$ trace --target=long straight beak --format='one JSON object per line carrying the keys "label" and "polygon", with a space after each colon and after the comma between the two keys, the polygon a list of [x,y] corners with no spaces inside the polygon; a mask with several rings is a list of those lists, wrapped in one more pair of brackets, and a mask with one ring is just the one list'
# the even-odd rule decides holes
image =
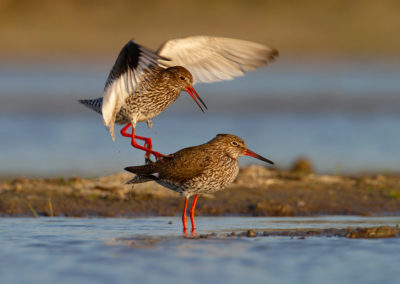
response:
{"label": "long straight beak", "polygon": [[243,154],[249,156],[253,157],[265,162],[269,163],[273,165],[275,163],[270,160],[263,157],[252,151],[248,149],[246,149]]}
{"label": "long straight beak", "polygon": [[192,86],[188,87],[187,86],[186,90],[191,96],[195,101],[202,111],[203,112],[205,112],[201,105],[200,106],[199,100],[202,103],[206,110],[207,109],[208,109],[206,105],[202,99],[200,97]]}

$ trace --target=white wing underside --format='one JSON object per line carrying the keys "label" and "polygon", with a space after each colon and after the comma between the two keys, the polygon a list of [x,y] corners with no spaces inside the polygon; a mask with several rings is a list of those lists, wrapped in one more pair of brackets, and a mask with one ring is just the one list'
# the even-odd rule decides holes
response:
{"label": "white wing underside", "polygon": [[[148,76],[146,75],[153,73],[149,67],[158,65],[157,59],[160,57],[154,53],[141,46],[137,46],[140,52],[140,57],[138,54],[133,56],[138,56],[138,61],[135,68],[129,66],[125,66],[125,70],[121,73],[118,72],[123,64],[129,64],[126,62],[120,62],[119,57],[110,73],[109,80],[107,81],[103,96],[102,112],[104,123],[109,130],[113,140],[115,141],[114,125],[116,116],[128,96],[133,93],[140,92],[146,89]],[[137,45],[131,40],[124,48],[130,44]],[[127,56],[126,54],[122,54],[122,56]],[[116,74],[112,75],[115,70]]]}
{"label": "white wing underside", "polygon": [[257,43],[236,39],[202,36],[193,36],[184,38],[169,40],[160,47],[158,54],[163,57],[170,59],[169,61],[158,60],[163,66],[182,66],[188,69],[192,74],[196,83],[202,82],[207,83],[227,80],[231,80],[259,67],[263,66],[274,59],[278,54],[277,50]]}
{"label": "white wing underside", "polygon": [[163,67],[182,66],[188,69],[194,77],[194,83],[202,82],[207,83],[227,80],[231,80],[259,67],[263,66],[274,59],[278,54],[277,50],[257,43],[235,39],[204,36],[189,37],[169,40],[160,47],[157,54],[132,41],[128,42],[121,51],[108,77],[104,91],[102,109],[104,124],[108,128],[113,139],[115,142],[114,126],[116,115],[120,110],[126,99],[130,94],[145,91],[149,79],[148,75],[152,73],[150,68],[157,66]]}

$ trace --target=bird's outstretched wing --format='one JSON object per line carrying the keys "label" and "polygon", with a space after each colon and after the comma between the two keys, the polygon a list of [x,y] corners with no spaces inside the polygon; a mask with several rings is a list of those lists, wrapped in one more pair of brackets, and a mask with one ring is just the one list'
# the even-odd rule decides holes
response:
{"label": "bird's outstretched wing", "polygon": [[158,66],[158,59],[163,59],[159,55],[138,44],[131,40],[124,46],[120,52],[112,69],[111,70],[105,85],[103,98],[102,111],[105,126],[109,129],[114,141],[115,140],[114,129],[114,123],[117,112],[119,111],[126,98],[132,93],[141,92],[146,88],[146,81],[152,72],[150,68]]}
{"label": "bird's outstretched wing", "polygon": [[279,54],[277,50],[257,43],[242,40],[227,38],[204,36],[193,36],[191,37],[181,38],[169,40],[162,45],[158,50],[158,55],[169,59],[169,61],[159,60],[165,66],[174,66],[179,65],[188,69],[194,77],[195,82],[213,82],[227,80],[231,80],[236,77],[241,76],[246,72],[265,65],[274,59]]}

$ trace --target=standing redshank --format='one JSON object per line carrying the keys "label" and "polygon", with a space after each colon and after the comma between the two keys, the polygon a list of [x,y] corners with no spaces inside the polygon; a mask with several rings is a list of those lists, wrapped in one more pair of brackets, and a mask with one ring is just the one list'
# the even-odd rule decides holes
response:
{"label": "standing redshank", "polygon": [[[152,154],[158,159],[164,155],[152,150],[152,142],[150,138],[135,135],[135,127],[137,122],[147,121],[148,127],[152,127],[152,119],[159,114],[177,99],[182,91],[187,91],[196,102],[204,113],[204,110],[198,101],[207,109],[204,103],[193,88],[194,83],[203,82],[213,82],[225,80],[230,80],[256,68],[265,65],[279,55],[277,50],[257,43],[235,39],[204,36],[194,36],[169,40],[160,46],[157,52],[153,52],[131,40],[122,49],[109,75],[105,85],[103,97],[91,100],[80,100],[81,103],[102,114],[105,126],[109,129],[111,136],[115,141],[114,128],[114,123],[127,124],[121,131],[122,136],[131,137],[131,143],[133,147],[146,151],[146,157]],[[144,146],[138,145],[135,139],[145,140]],[[126,133],[130,126],[132,126],[132,133]]]}
{"label": "standing redshank", "polygon": [[195,232],[194,213],[196,204],[199,194],[212,193],[222,189],[234,181],[239,171],[238,157],[244,155],[251,156],[273,165],[273,162],[259,155],[248,149],[245,142],[240,138],[234,135],[228,134],[218,134],[215,138],[204,144],[183,149],[173,154],[166,158],[140,166],[127,167],[124,169],[137,175],[134,178],[126,183],[131,184],[135,184],[150,181],[154,181],[161,185],[179,193],[185,197],[185,201],[182,218],[184,234],[187,230],[186,222],[187,222],[186,212],[188,199],[190,196],[195,195],[190,211],[190,216],[192,227],[192,232]]}

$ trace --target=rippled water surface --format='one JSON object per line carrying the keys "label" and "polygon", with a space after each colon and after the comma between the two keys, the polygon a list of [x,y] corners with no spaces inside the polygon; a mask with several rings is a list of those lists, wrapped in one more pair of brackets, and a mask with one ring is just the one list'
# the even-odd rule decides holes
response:
{"label": "rippled water surface", "polygon": [[[225,239],[185,239],[181,233],[181,223],[178,217],[159,217],[161,218],[102,219],[42,218],[38,219],[22,218],[0,218],[0,283],[145,283],[149,282],[158,283],[242,283],[398,283],[398,265],[400,261],[400,239],[349,239],[333,237],[309,237],[305,239],[285,237],[265,237]],[[374,218],[346,217],[297,218],[216,218],[198,217],[196,223],[199,229],[198,234],[214,232],[221,236],[229,232],[250,229],[337,228],[362,226],[395,225],[400,223],[400,217]]]}

